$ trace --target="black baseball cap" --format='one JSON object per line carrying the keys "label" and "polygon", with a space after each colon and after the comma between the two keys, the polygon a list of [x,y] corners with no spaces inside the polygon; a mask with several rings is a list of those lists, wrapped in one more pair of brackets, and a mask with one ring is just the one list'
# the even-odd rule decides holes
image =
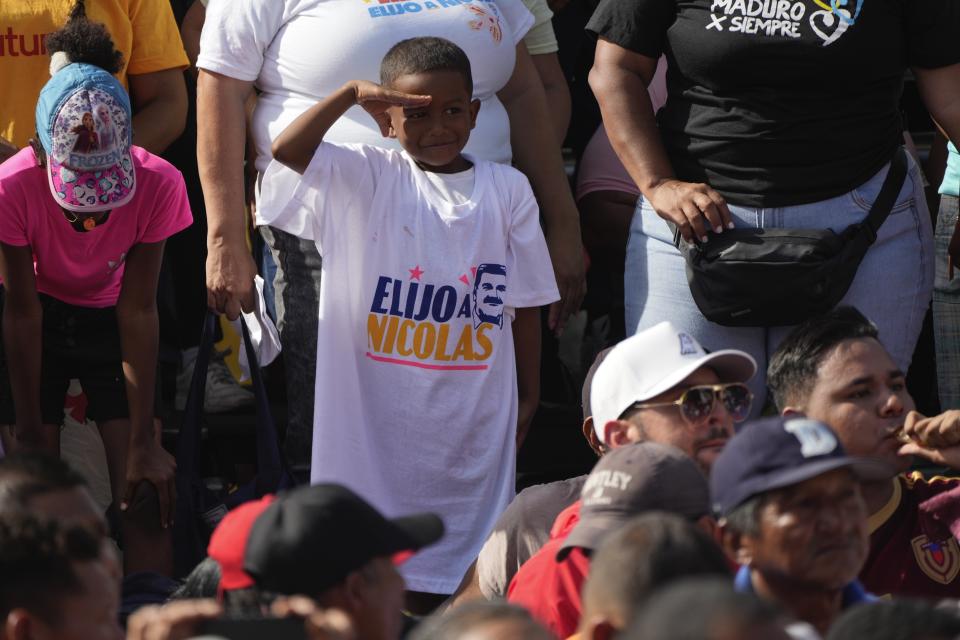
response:
{"label": "black baseball cap", "polygon": [[713,509],[718,518],[728,515],[737,507],[752,497],[769,491],[794,485],[838,468],[850,468],[861,480],[884,480],[896,476],[896,469],[879,459],[847,456],[834,432],[824,423],[804,417],[773,417],[748,423],[728,442],[712,466],[710,487]]}
{"label": "black baseball cap", "polygon": [[244,568],[260,589],[277,593],[314,595],[341,582],[348,574],[360,568],[373,558],[393,556],[402,552],[414,552],[439,540],[444,533],[444,524],[436,514],[428,513],[388,519],[355,493],[341,485],[330,483],[298,488],[280,495],[256,520],[250,532],[244,556]]}

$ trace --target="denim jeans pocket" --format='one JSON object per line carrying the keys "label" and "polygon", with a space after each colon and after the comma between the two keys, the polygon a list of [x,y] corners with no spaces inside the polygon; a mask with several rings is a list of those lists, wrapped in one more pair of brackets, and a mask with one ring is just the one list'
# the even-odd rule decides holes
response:
{"label": "denim jeans pocket", "polygon": [[667,223],[653,208],[642,195],[638,198],[632,221],[630,230],[631,234],[637,234],[671,244],[673,241],[673,232],[670,228]]}
{"label": "denim jeans pocket", "polygon": [[[891,210],[891,214],[901,213],[908,210],[914,205],[917,194],[923,194],[922,179],[919,174],[919,169],[912,159],[908,157],[908,170],[894,205]],[[889,170],[889,163],[864,183],[851,190],[848,195],[853,203],[866,214],[870,209],[880,192]]]}

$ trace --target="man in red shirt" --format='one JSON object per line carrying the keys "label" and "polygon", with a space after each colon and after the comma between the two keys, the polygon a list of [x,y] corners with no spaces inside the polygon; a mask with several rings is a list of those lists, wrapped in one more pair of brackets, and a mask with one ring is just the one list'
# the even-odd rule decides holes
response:
{"label": "man in red shirt", "polygon": [[647,511],[666,511],[680,515],[691,521],[703,520],[708,529],[712,527],[707,480],[689,456],[674,447],[648,442],[621,447],[605,455],[588,476],[581,493],[579,521],[569,517],[572,507],[562,513],[555,524],[554,537],[517,572],[508,590],[508,600],[529,609],[534,617],[560,638],[566,638],[576,632],[582,611],[581,589],[589,572],[590,554],[607,535],[611,534],[633,517]]}
{"label": "man in red shirt", "polygon": [[882,458],[901,472],[891,480],[863,483],[863,493],[869,516],[870,552],[859,579],[873,594],[933,598],[960,598],[960,481],[956,478],[925,478],[919,473],[907,473],[916,454],[938,464],[960,469],[960,411],[949,411],[929,419],[914,411],[914,403],[906,388],[904,371],[899,370],[879,340],[876,327],[852,307],[842,307],[797,327],[784,341],[771,358],[767,380],[778,407],[784,415],[804,414],[832,427],[849,455]]}

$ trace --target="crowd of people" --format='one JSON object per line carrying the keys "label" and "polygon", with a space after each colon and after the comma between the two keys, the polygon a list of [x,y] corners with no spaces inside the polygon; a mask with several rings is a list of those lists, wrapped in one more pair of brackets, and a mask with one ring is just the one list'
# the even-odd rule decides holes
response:
{"label": "crowd of people", "polygon": [[[960,639],[960,345],[954,260],[960,260],[960,3],[832,0],[13,0],[0,6],[0,70],[8,90],[0,102],[0,640],[242,638],[370,640],[492,638],[670,639]],[[276,333],[281,361],[267,372],[286,419],[247,440],[259,463],[242,487],[199,476],[199,423],[176,443],[169,426],[182,415],[270,413],[262,378]],[[579,386],[582,434],[598,459],[588,472],[518,489],[517,458],[546,395]],[[230,371],[230,353],[210,349],[214,314],[236,323],[256,394]],[[937,132],[917,150],[900,109],[908,76]],[[920,413],[907,385],[907,372],[929,382]],[[916,350],[927,317],[932,319],[932,355]]]}

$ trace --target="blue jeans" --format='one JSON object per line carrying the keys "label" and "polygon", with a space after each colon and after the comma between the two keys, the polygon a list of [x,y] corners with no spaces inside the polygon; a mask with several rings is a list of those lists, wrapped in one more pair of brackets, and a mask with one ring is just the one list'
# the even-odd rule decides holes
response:
{"label": "blue jeans", "polygon": [[952,409],[960,409],[960,265],[956,265],[954,278],[950,281],[947,267],[948,248],[958,217],[958,196],[943,195],[941,199],[935,235],[936,257],[936,271],[933,298],[933,319],[935,336],[937,373],[940,403],[943,410]]}
{"label": "blue jeans", "polygon": [[309,469],[311,459],[314,409],[321,258],[314,243],[269,226],[262,226],[259,231],[270,248],[276,267],[273,282],[277,327],[281,340],[287,392],[288,415],[284,452],[287,460],[302,477],[302,470]]}
{"label": "blue jeans", "polygon": [[[919,168],[911,160],[908,174],[893,209],[859,267],[856,277],[841,304],[853,305],[878,326],[880,338],[899,367],[907,371],[931,296],[933,284],[933,236]],[[766,369],[769,358],[792,327],[724,327],[706,320],[699,311],[690,294],[683,259],[666,224],[641,196],[632,222],[626,257],[625,280],[626,325],[628,334],[649,328],[667,319],[694,336],[709,350],[733,348],[748,352],[756,359],[759,371],[749,384],[755,395],[754,416],[762,410],[766,396]],[[777,208],[729,207],[736,227],[779,228],[831,228],[838,232],[864,218],[879,191],[887,172],[887,166],[865,183],[843,195],[815,203]]]}

